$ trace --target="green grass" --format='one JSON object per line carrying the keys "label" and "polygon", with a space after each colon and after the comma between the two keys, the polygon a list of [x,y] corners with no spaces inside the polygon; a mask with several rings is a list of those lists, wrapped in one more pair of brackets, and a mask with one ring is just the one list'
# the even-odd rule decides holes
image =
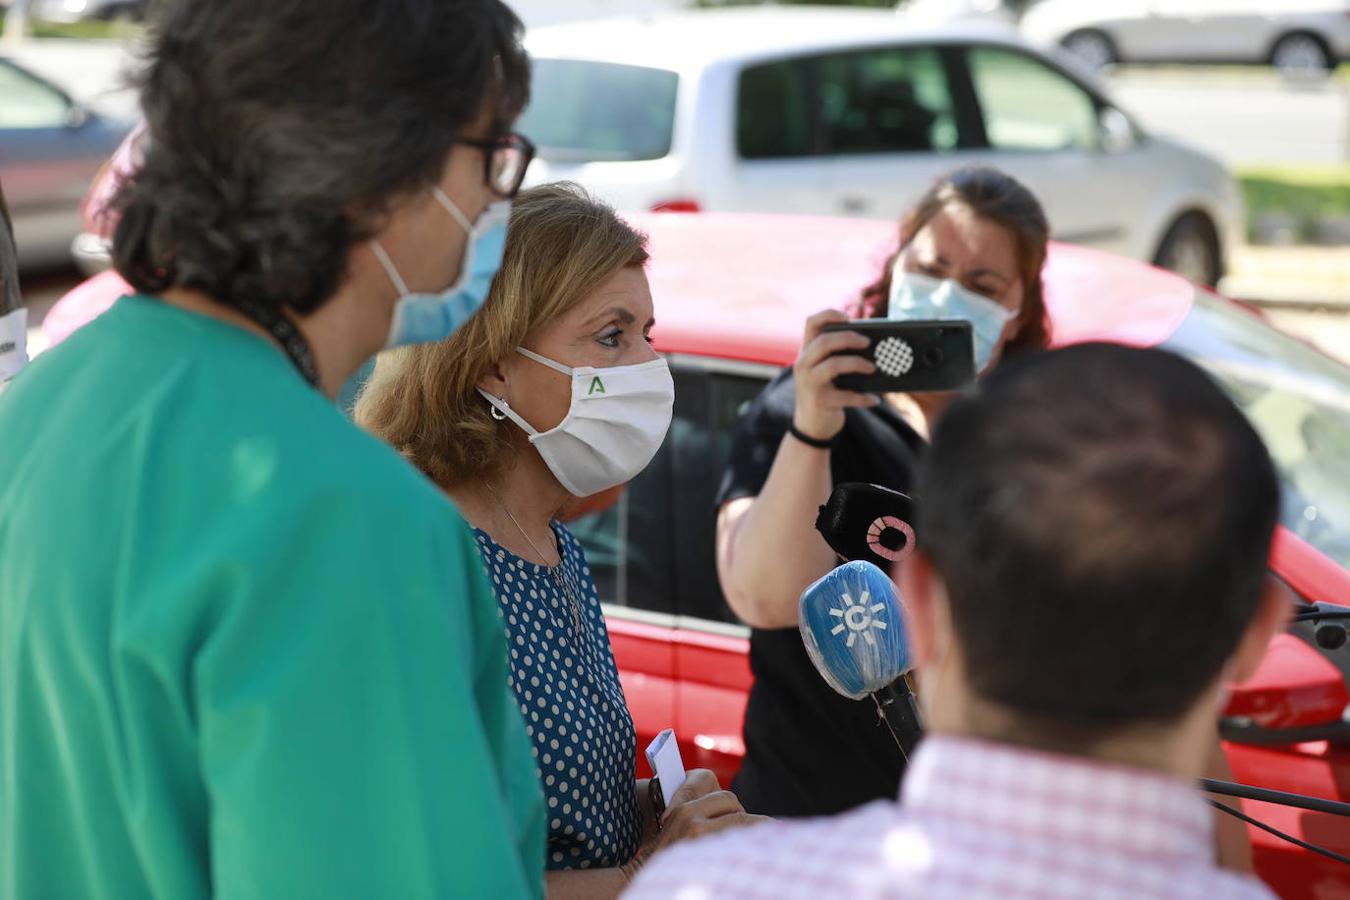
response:
{"label": "green grass", "polygon": [[1315,220],[1332,217],[1350,216],[1350,166],[1328,166],[1324,167],[1265,167],[1240,170],[1236,175],[1244,193],[1249,224],[1262,215],[1281,214],[1293,217],[1298,232],[1304,237],[1310,235]]}
{"label": "green grass", "polygon": [[[134,30],[133,26],[93,20],[67,24],[47,22],[29,19],[29,33],[34,38],[99,39],[122,39]],[[0,30],[2,32],[5,14],[0,11]]]}

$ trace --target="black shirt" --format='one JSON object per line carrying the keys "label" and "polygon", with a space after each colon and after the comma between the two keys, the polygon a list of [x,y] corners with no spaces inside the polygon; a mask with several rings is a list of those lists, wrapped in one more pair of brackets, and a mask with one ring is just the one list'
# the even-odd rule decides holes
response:
{"label": "black shirt", "polygon": [[[889,732],[880,723],[872,700],[855,701],[835,693],[823,680],[808,657],[797,627],[779,629],[753,629],[750,640],[750,663],[754,678],[747,705],[744,733],[747,757],[733,787],[747,811],[774,816],[831,815],[879,798],[896,798],[904,763]],[[870,409],[847,409],[844,427],[830,450],[831,482],[865,481],[908,493],[924,440],[885,403]],[[737,423],[731,460],[719,491],[718,504],[760,494],[794,413],[795,389],[791,370],[786,370],[765,388]]]}

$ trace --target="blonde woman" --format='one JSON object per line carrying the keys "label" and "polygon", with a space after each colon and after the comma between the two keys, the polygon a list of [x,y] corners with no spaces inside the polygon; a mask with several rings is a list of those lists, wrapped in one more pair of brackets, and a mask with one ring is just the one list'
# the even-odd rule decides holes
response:
{"label": "blonde woman", "polygon": [[661,820],[657,818],[647,780],[634,780],[635,738],[600,606],[581,545],[556,519],[565,506],[629,481],[651,461],[672,419],[673,386],[668,369],[649,344],[654,308],[645,273],[645,238],[574,185],[556,184],[523,191],[514,202],[502,268],[482,310],[448,342],[399,350],[383,356],[354,410],[357,422],[396,447],[451,497],[472,526],[500,607],[510,647],[510,680],[534,747],[549,820],[547,882],[549,897],[616,897],[644,857],[671,842],[753,820],[707,770],[694,771]]}

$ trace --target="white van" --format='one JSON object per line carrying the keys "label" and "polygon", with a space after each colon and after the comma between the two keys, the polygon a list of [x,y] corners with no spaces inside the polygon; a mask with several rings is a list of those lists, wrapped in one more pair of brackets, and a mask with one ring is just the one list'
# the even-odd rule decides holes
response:
{"label": "white van", "polygon": [[967,164],[994,164],[1024,181],[1043,200],[1056,238],[1162,264],[1204,284],[1218,281],[1242,221],[1241,195],[1221,164],[1199,152],[1148,134],[1090,83],[1030,46],[1011,29],[977,22],[918,25],[890,11],[754,7],[690,11],[537,28],[525,41],[534,61],[533,98],[518,127],[541,148],[529,180],[573,179],[587,185],[621,209],[716,210],[801,213],[898,219],[938,175]]}

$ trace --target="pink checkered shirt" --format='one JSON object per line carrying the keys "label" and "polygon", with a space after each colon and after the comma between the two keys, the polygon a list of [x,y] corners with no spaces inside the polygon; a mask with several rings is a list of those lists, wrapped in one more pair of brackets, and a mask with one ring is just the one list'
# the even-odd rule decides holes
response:
{"label": "pink checkered shirt", "polygon": [[1215,866],[1211,811],[1191,784],[1156,773],[946,736],[925,738],[907,770],[899,804],[881,800],[838,817],[758,825],[679,845],[652,858],[624,898],[672,898],[676,900],[874,898],[1013,898],[1217,900],[1221,898],[1274,898],[1261,882],[1225,872]]}

